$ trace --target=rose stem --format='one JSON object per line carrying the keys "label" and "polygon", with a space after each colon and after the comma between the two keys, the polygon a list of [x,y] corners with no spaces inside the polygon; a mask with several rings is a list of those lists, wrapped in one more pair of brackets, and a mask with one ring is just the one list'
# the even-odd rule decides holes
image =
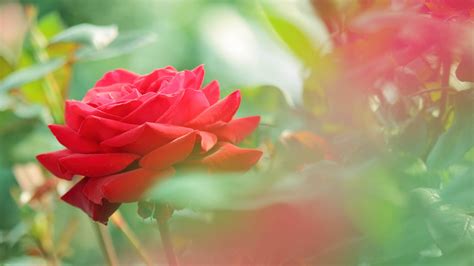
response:
{"label": "rose stem", "polygon": [[111,237],[109,232],[107,228],[104,226],[96,222],[93,222],[94,226],[95,227],[97,236],[98,236],[100,245],[103,253],[106,258],[108,263],[110,266],[114,266],[118,265],[118,261],[116,253],[113,246]]}
{"label": "rose stem", "polygon": [[160,235],[167,259],[170,266],[179,266],[176,256],[174,252],[173,245],[171,241],[170,233],[167,221],[162,221],[164,222],[157,221],[159,232],[160,230]]}
{"label": "rose stem", "polygon": [[130,228],[119,211],[117,211],[111,216],[111,220],[119,229],[125,236],[129,241],[138,253],[143,260],[143,262],[147,265],[153,265],[152,261],[150,257],[144,250],[143,246],[142,245],[136,236]]}
{"label": "rose stem", "polygon": [[[441,89],[442,87],[441,93],[440,106],[439,117],[441,122],[442,124],[443,123],[447,105],[447,99],[448,95],[450,74],[451,66],[451,60],[448,58],[444,58],[443,62],[442,63],[442,72]],[[441,124],[442,128],[444,126]]]}

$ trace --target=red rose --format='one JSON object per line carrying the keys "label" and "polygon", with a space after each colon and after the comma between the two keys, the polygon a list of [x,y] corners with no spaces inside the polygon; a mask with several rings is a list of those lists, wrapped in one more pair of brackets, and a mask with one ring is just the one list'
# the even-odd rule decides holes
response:
{"label": "red rose", "polygon": [[213,171],[244,171],[255,165],[263,153],[257,150],[240,148],[234,145],[242,140],[256,129],[260,120],[259,116],[233,119],[241,101],[240,92],[236,90],[221,101],[218,81],[213,81],[201,89],[204,75],[204,68],[200,66],[193,70],[178,72],[172,67],[161,68],[143,76],[124,70],[116,70],[106,73],[85,96],[82,101],[70,100],[66,102],[65,125],[50,125],[49,127],[58,140],[67,149],[38,155],[37,159],[51,172],[58,177],[69,180],[75,175],[85,176],[62,197],[64,201],[83,210],[94,220],[106,223],[110,215],[119,207],[120,203],[137,201],[152,184],[159,179],[173,174],[175,165],[190,165],[204,167]]}

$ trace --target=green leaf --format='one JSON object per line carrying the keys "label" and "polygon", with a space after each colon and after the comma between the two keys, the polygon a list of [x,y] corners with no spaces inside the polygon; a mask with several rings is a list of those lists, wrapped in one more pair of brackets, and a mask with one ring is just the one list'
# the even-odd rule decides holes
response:
{"label": "green leaf", "polygon": [[113,25],[107,26],[99,26],[88,24],[80,24],[67,29],[55,36],[51,39],[50,43],[69,42],[79,43],[84,45],[89,46],[95,49],[101,49],[107,46],[113,42],[118,35],[118,30],[117,26]]}
{"label": "green leaf", "polygon": [[442,169],[462,159],[465,155],[474,145],[474,95],[473,90],[459,92],[455,98],[454,107],[455,117],[452,126],[444,133],[439,137],[434,147],[429,154],[427,161],[428,167],[435,169]]}
{"label": "green leaf", "polygon": [[474,218],[454,208],[450,208],[446,206],[441,206],[441,207],[434,209],[429,219],[429,227],[433,238],[442,251],[448,253],[455,252],[463,249],[468,248],[472,251],[474,247]]}
{"label": "green leaf", "polygon": [[54,11],[42,16],[37,25],[42,34],[48,39],[49,39],[63,31],[65,27],[62,21],[61,17],[59,13],[55,11]]}
{"label": "green leaf", "polygon": [[275,13],[274,11],[267,8],[264,8],[265,15],[273,29],[281,39],[293,53],[296,56],[303,62],[308,65],[312,66],[319,53],[315,48],[311,39],[306,33],[297,26],[290,21],[280,15]]}
{"label": "green leaf", "polygon": [[40,266],[44,265],[48,265],[48,262],[44,260],[44,259],[40,257],[26,256],[21,256],[23,257],[19,257],[13,258],[7,261],[5,261],[3,265],[8,266],[18,266],[33,265]]}
{"label": "green leaf", "polygon": [[467,211],[474,213],[474,166],[472,166],[464,171],[464,172],[456,176],[450,181],[446,187],[441,190],[441,196],[444,202],[454,205]]}
{"label": "green leaf", "polygon": [[289,106],[286,100],[284,95],[280,89],[274,86],[258,86],[260,87],[245,88],[241,90],[243,100],[238,112],[238,116],[242,117],[256,115],[260,115],[263,123],[274,123],[280,115],[277,114],[288,112]]}
{"label": "green leaf", "polygon": [[40,79],[46,75],[60,68],[66,63],[65,59],[61,58],[57,58],[44,63],[40,63],[17,71],[11,74],[4,79],[0,84],[0,93],[5,92],[13,88],[17,88],[23,85],[36,80]]}
{"label": "green leaf", "polygon": [[239,176],[235,174],[222,174],[218,176],[212,176],[204,174],[196,174],[192,174],[173,177],[162,182],[159,185],[151,194],[152,199],[164,202],[171,203],[176,206],[211,210],[220,209],[231,209],[248,201],[251,195],[255,193],[257,189],[261,189],[261,184],[264,178],[259,178],[251,175],[243,176]]}
{"label": "green leaf", "polygon": [[136,32],[125,34],[120,35],[117,39],[104,49],[99,50],[88,48],[84,48],[77,52],[77,58],[80,60],[101,60],[116,57],[133,52],[136,49],[152,43],[156,41],[156,35],[152,33],[145,34]]}

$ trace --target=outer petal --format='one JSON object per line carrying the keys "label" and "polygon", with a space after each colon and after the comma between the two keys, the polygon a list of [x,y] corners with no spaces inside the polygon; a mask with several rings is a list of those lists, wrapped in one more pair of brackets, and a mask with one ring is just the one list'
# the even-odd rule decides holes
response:
{"label": "outer petal", "polygon": [[206,126],[211,125],[219,121],[223,121],[226,122],[230,121],[237,111],[240,104],[241,98],[240,91],[235,91],[222,100],[211,106],[200,114],[195,118],[185,125],[194,128],[201,128]]}
{"label": "outer petal", "polygon": [[216,103],[219,99],[220,97],[220,93],[219,84],[217,80],[213,80],[215,81],[212,81],[202,89],[203,92],[206,96],[208,100],[210,105],[212,105]]}
{"label": "outer petal", "polygon": [[209,130],[212,132],[220,139],[218,140],[227,141],[233,143],[239,143],[249,135],[257,128],[261,117],[257,116],[235,119],[224,125]]}
{"label": "outer petal", "polygon": [[67,170],[60,164],[59,160],[72,154],[72,152],[66,149],[65,150],[61,150],[53,152],[40,154],[36,156],[37,159],[45,168],[56,176],[67,180],[71,180],[73,176],[73,173]]}
{"label": "outer petal", "polygon": [[107,86],[118,83],[133,83],[135,79],[139,77],[139,75],[135,73],[122,69],[117,69],[112,71],[105,73],[103,77],[102,78],[98,80],[94,87],[100,87]]}
{"label": "outer petal", "polygon": [[114,175],[98,178],[90,179],[84,187],[84,194],[92,201],[96,203],[101,203],[104,198],[111,202],[121,203],[138,201],[146,191],[148,189],[158,180],[166,176],[172,175],[174,173],[174,169],[170,168],[160,172],[151,171],[141,168],[139,168],[134,170]]}
{"label": "outer petal", "polygon": [[85,118],[79,130],[79,135],[83,136],[87,138],[96,140],[101,141],[105,139],[109,139],[110,138],[137,127],[137,125],[131,124],[126,123],[114,120],[104,118],[96,116],[89,116]]}
{"label": "outer petal", "polygon": [[103,192],[105,196],[109,201],[114,202],[131,202],[138,201],[143,195],[154,183],[160,179],[173,175],[175,171],[172,167],[158,172],[152,172],[150,176],[147,170],[141,169],[134,170],[134,175],[125,173],[121,175],[117,175],[103,186]]}
{"label": "outer petal", "polygon": [[74,152],[83,153],[91,153],[99,151],[100,148],[97,142],[90,140],[79,135],[78,133],[66,126],[58,125],[49,125],[48,127],[55,136],[59,142],[67,148]]}
{"label": "outer petal", "polygon": [[204,66],[202,64],[198,66],[191,71],[195,76],[195,78],[193,82],[195,84],[195,88],[198,89],[200,89],[202,85],[204,78],[205,73]]}
{"label": "outer petal", "polygon": [[193,131],[169,143],[154,150],[143,157],[139,162],[140,166],[147,169],[152,169],[159,170],[168,168],[174,164],[184,160],[189,156],[193,149],[195,144],[196,136],[196,132]]}
{"label": "outer petal", "polygon": [[218,139],[216,135],[212,133],[204,131],[198,131],[198,134],[201,140],[201,150],[204,152],[206,152],[213,148],[217,142]]}
{"label": "outer petal", "polygon": [[91,177],[97,177],[104,176],[116,173],[124,169],[139,157],[133,154],[125,153],[107,153],[103,154],[74,154],[60,159],[59,161],[64,168],[73,173],[80,175]]}
{"label": "outer petal", "polygon": [[114,148],[120,148],[120,150],[137,154],[145,154],[156,148],[165,144],[192,131],[192,129],[178,126],[155,123],[145,123],[145,124],[106,140],[101,143],[102,146]]}
{"label": "outer petal", "polygon": [[168,123],[177,125],[181,125],[197,116],[209,106],[207,99],[201,90],[186,89],[181,99],[178,101],[171,107],[168,110],[164,115],[157,120],[157,122],[162,123]]}
{"label": "outer petal", "polygon": [[245,171],[249,170],[252,166],[256,164],[262,155],[261,151],[253,149],[246,149],[240,148],[229,143],[221,143],[219,148],[213,153],[201,159],[200,163],[206,166],[213,171]]}
{"label": "outer petal", "polygon": [[78,101],[71,100],[67,100],[66,102],[65,115],[66,125],[74,130],[78,130],[81,126],[82,123],[87,116],[93,115],[109,119],[119,119],[121,118],[103,112],[85,103]]}
{"label": "outer petal", "polygon": [[86,213],[94,220],[102,223],[107,224],[108,219],[118,208],[121,205],[117,203],[111,203],[106,200],[100,203],[102,204],[97,204],[91,201],[83,194],[83,190],[85,185],[91,178],[85,177],[68,191],[68,192],[61,197],[61,199],[70,204],[81,209]]}

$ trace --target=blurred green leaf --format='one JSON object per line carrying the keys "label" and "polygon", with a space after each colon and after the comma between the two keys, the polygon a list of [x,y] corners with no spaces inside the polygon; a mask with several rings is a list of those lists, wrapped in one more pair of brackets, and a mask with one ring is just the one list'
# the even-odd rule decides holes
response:
{"label": "blurred green leaf", "polygon": [[77,58],[80,60],[101,60],[119,56],[133,52],[136,49],[150,44],[156,41],[156,35],[152,33],[147,33],[147,34],[136,32],[131,32],[133,33],[122,34],[110,44],[110,45],[103,49],[98,50],[86,47],[77,52]]}
{"label": "blurred green leaf", "polygon": [[88,24],[81,24],[69,28],[53,37],[50,42],[52,44],[62,42],[70,42],[79,43],[84,45],[89,46],[95,49],[101,49],[109,45],[116,38],[118,34],[118,30],[117,26],[113,25],[107,26],[99,26]]}
{"label": "blurred green leaf", "polygon": [[261,189],[262,178],[259,178],[253,175],[241,176],[234,174],[221,174],[218,176],[212,176],[204,174],[188,174],[190,175],[177,176],[161,182],[151,194],[152,199],[164,202],[171,203],[176,206],[211,210],[218,209],[232,209],[246,201],[257,189]]}
{"label": "blurred green leaf", "polygon": [[418,188],[412,191],[412,192],[416,199],[418,203],[425,207],[430,207],[435,204],[439,203],[441,199],[439,195],[439,191],[435,189],[423,188]]}
{"label": "blurred green leaf", "polygon": [[312,66],[314,63],[316,58],[319,53],[315,48],[311,39],[308,35],[292,22],[268,8],[264,8],[265,15],[273,29],[281,39],[288,47],[293,53],[296,56],[303,62],[307,65]]}
{"label": "blurred green leaf", "polygon": [[39,257],[27,256],[22,256],[24,257],[19,257],[13,258],[9,260],[4,262],[5,263],[1,265],[10,266],[18,266],[33,265],[37,266],[48,265],[48,262],[43,259],[44,258]]}
{"label": "blurred green leaf", "polygon": [[443,252],[455,252],[462,249],[469,248],[471,251],[474,250],[474,217],[466,214],[456,209],[445,206],[441,206],[441,207],[434,209],[430,218],[429,217],[430,230],[434,239]]}
{"label": "blurred green leaf", "polygon": [[61,149],[63,148],[56,140],[45,125],[38,126],[13,147],[10,153],[11,159],[18,163],[34,161],[37,154]]}
{"label": "blurred green leaf", "polygon": [[24,84],[37,80],[54,71],[61,67],[66,63],[65,59],[60,58],[56,58],[44,63],[40,63],[17,71],[6,77],[0,84],[0,93],[5,92],[13,88],[21,87]]}
{"label": "blurred green leaf", "polygon": [[444,202],[451,204],[455,206],[463,209],[470,213],[474,213],[474,165],[466,170],[462,173],[454,177],[441,191],[441,196]]}
{"label": "blurred green leaf", "polygon": [[[205,210],[243,210],[256,209],[279,203],[287,203],[315,199],[327,192],[333,187],[340,166],[334,163],[326,161],[322,161],[312,165],[302,173],[262,172],[249,172],[244,174],[230,173],[209,174],[192,172],[175,176],[160,183],[150,193],[151,199],[171,203],[176,206],[194,208]],[[320,177],[321,175],[334,177],[331,181]]]}
{"label": "blurred green leaf", "polygon": [[41,17],[41,18],[38,22],[38,27],[42,34],[48,39],[49,39],[56,35],[62,31],[63,31],[65,26],[63,25],[61,17],[59,13],[57,12],[51,12],[47,14]]}
{"label": "blurred green leaf", "polygon": [[427,164],[430,168],[437,169],[442,169],[462,159],[467,152],[474,146],[474,95],[473,90],[459,92],[455,97],[454,106],[455,117],[452,126],[444,133],[439,137],[435,145],[429,154],[427,160]]}
{"label": "blurred green leaf", "polygon": [[393,240],[402,229],[402,223],[406,209],[407,198],[404,192],[400,190],[396,183],[397,179],[396,172],[387,164],[380,160],[372,160],[360,165],[349,168],[347,174],[349,178],[344,183],[347,193],[347,202],[351,216],[357,226],[363,230],[369,237],[378,243],[382,243]]}
{"label": "blurred green leaf", "polygon": [[[0,230],[4,230],[13,228],[19,221],[20,217],[20,213],[16,203],[13,199],[10,192],[10,188],[17,185],[14,180],[13,175],[10,169],[9,165],[4,162],[0,162],[0,211],[3,217],[0,220]],[[3,152],[0,155],[1,157],[5,156]],[[1,145],[0,148],[4,149]]]}
{"label": "blurred green leaf", "polygon": [[286,113],[289,109],[289,105],[285,99],[284,95],[280,89],[274,86],[258,86],[260,87],[247,88],[241,89],[243,99],[241,105],[242,107],[238,110],[238,115],[242,117],[256,115],[260,115],[263,123],[274,123],[278,118],[280,113]]}

